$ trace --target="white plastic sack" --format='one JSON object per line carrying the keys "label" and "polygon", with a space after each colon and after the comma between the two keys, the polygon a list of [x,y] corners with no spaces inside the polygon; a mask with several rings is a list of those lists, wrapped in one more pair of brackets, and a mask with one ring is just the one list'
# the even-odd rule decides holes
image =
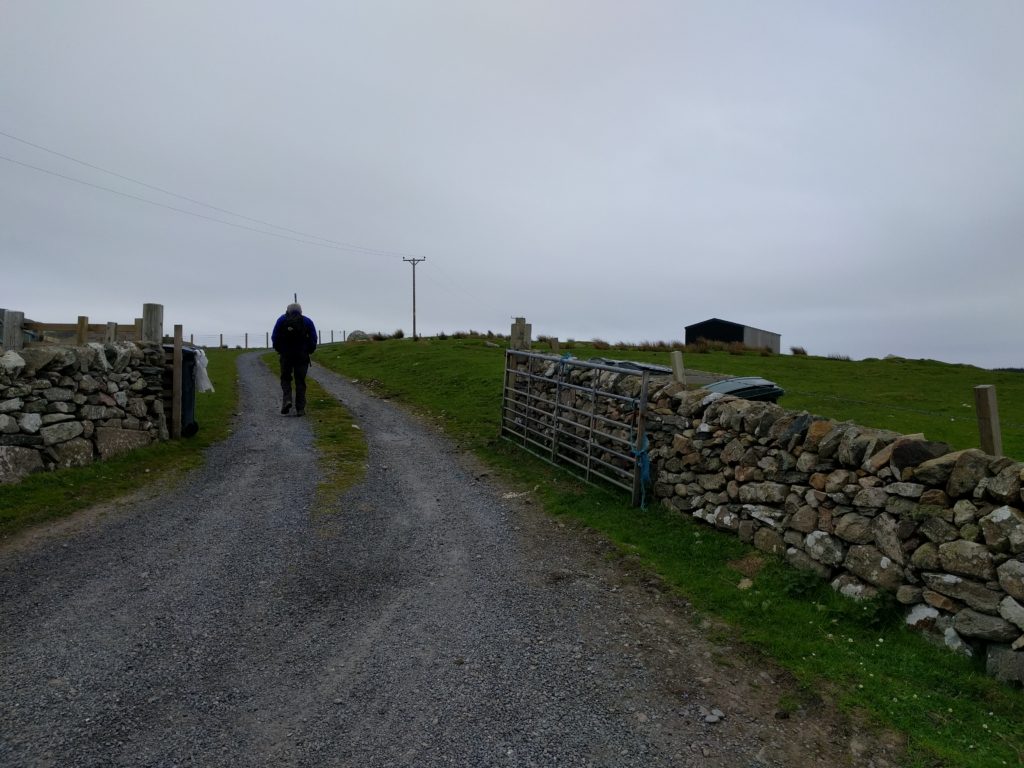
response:
{"label": "white plastic sack", "polygon": [[197,392],[215,391],[207,372],[207,367],[208,361],[204,350],[200,348],[196,348],[196,356],[195,379]]}

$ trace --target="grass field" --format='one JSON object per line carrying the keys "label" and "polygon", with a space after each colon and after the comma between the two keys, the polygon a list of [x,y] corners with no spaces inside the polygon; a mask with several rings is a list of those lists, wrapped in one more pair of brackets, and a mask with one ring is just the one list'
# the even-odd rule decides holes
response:
{"label": "grass field", "polygon": [[[401,401],[430,418],[519,487],[533,492],[552,514],[570,516],[603,533],[629,557],[652,569],[700,610],[726,620],[749,647],[788,668],[805,687],[806,700],[780,700],[780,710],[809,706],[822,694],[879,727],[893,728],[908,736],[908,766],[1010,766],[1024,764],[1024,694],[988,679],[981,664],[937,649],[903,627],[897,610],[886,599],[863,605],[838,597],[826,584],[757,553],[734,538],[657,507],[641,511],[628,506],[626,495],[586,486],[498,439],[503,351],[471,337],[325,345],[317,353],[318,361],[378,392]],[[789,391],[781,405],[908,433],[919,432],[962,448],[976,443],[974,420],[963,415],[974,385],[989,382],[999,387],[1003,415],[1020,424],[1024,374],[994,374],[967,367],[898,360],[854,362],[814,358],[709,353],[685,356],[689,368],[739,375],[757,374],[773,379]],[[603,356],[668,363],[667,353],[609,350],[578,345],[570,351],[578,357]],[[752,589],[740,590],[740,579],[754,573]]]}
{"label": "grass field", "polygon": [[[999,685],[985,675],[981,665],[935,649],[900,625],[896,612],[885,601],[863,605],[838,597],[824,584],[749,549],[734,538],[658,508],[639,510],[629,507],[624,494],[584,485],[498,439],[503,349],[488,346],[479,338],[323,345],[316,360],[416,409],[496,468],[512,484],[534,493],[551,514],[570,516],[603,533],[625,556],[653,570],[701,611],[725,619],[753,653],[763,653],[794,673],[806,696],[779,698],[780,711],[810,707],[823,695],[877,726],[896,729],[908,736],[908,766],[1024,766],[1024,693]],[[970,388],[983,382],[997,385],[1007,454],[1024,455],[1020,425],[1024,420],[1024,376],[931,362],[895,360],[854,362],[807,357],[713,354],[686,354],[687,367],[733,375],[765,375],[788,389],[781,405],[942,440],[961,448],[977,443]],[[19,485],[0,487],[0,536],[6,536],[34,523],[63,516],[159,480],[173,482],[202,461],[203,448],[226,437],[237,406],[235,363],[239,350],[209,350],[210,373],[218,391],[197,396],[198,435],[188,440],[166,443],[85,468],[35,475]],[[346,410],[311,383],[310,417],[321,452],[322,476],[318,507],[325,506],[364,471],[365,448]],[[594,355],[668,363],[668,353],[599,349],[578,344],[570,352],[583,359]],[[740,579],[752,574],[754,587],[740,591]]]}
{"label": "grass field", "polygon": [[208,355],[208,371],[216,391],[196,394],[196,419],[201,427],[195,436],[183,440],[165,442],[84,467],[33,475],[16,485],[0,487],[0,537],[8,536],[32,524],[63,517],[74,512],[118,497],[143,485],[159,481],[170,482],[181,476],[183,471],[201,464],[203,449],[224,439],[229,433],[232,416],[237,407],[237,378],[235,362],[239,352],[232,350],[209,350]]}

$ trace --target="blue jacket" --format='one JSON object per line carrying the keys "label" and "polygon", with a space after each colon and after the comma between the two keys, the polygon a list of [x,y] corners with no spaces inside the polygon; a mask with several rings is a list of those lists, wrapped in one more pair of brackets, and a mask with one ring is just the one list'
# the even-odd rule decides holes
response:
{"label": "blue jacket", "polygon": [[302,316],[304,331],[303,338],[297,339],[291,337],[287,328],[288,314],[283,314],[278,319],[272,333],[272,344],[274,349],[281,354],[311,354],[317,348],[317,333],[313,321],[307,316]]}

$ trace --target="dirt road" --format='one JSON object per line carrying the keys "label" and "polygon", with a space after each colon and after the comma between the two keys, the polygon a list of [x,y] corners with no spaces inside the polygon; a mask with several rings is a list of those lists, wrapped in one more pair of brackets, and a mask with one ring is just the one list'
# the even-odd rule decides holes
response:
{"label": "dirt road", "polygon": [[858,735],[825,703],[780,720],[778,701],[791,687],[782,673],[695,622],[688,608],[619,558],[598,537],[546,518],[526,496],[514,497],[444,439],[392,405],[365,395],[349,382],[317,367],[312,374],[350,409],[369,443],[368,476],[325,515],[312,510],[317,471],[309,419],[317,417],[315,401],[304,419],[279,415],[277,383],[255,354],[240,358],[241,406],[233,436],[209,451],[206,464],[178,488],[125,501],[25,535],[0,548],[0,766],[753,766],[890,765],[891,755],[876,736]]}

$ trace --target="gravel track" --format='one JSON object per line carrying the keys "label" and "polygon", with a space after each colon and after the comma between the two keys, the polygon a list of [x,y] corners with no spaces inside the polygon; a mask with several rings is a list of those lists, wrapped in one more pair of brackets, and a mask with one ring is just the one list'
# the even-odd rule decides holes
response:
{"label": "gravel track", "polygon": [[[448,441],[404,412],[316,365],[310,373],[350,409],[370,445],[367,477],[325,514],[312,511],[318,471],[308,419],[317,417],[315,399],[303,419],[278,415],[279,385],[255,353],[240,358],[241,406],[235,430],[180,487],[125,502],[31,533],[0,548],[0,766],[736,766],[888,765],[894,749],[874,736],[856,736],[828,704],[776,720],[778,697],[790,688],[783,674],[722,641],[710,642],[687,608],[590,534],[541,515],[527,496],[515,498]],[[723,721],[709,725],[703,715],[717,707],[725,713]]]}

